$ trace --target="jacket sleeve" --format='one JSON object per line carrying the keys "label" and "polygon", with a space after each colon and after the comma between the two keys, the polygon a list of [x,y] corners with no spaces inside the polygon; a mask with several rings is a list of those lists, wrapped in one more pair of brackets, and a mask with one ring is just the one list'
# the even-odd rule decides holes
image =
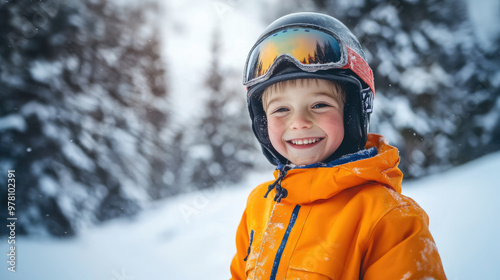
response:
{"label": "jacket sleeve", "polygon": [[247,220],[246,209],[243,214],[239,225],[237,230],[236,237],[236,246],[237,252],[233,259],[230,267],[231,273],[231,279],[234,280],[246,279],[245,271],[246,263],[244,260],[247,254],[247,249],[249,245],[249,237],[247,227]]}
{"label": "jacket sleeve", "polygon": [[441,260],[435,243],[428,228],[428,217],[421,208],[407,205],[392,210],[379,220],[374,229],[367,245],[367,250],[362,265],[363,280],[374,279],[446,279]]}

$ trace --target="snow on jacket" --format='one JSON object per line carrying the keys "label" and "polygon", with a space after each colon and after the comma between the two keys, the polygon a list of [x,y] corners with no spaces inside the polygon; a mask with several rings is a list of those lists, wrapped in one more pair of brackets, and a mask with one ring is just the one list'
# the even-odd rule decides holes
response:
{"label": "snow on jacket", "polygon": [[[237,231],[236,243],[237,251],[231,265],[232,279],[385,279],[446,279],[436,245],[428,229],[428,217],[424,211],[415,201],[401,194],[402,172],[398,169],[399,155],[397,148],[388,145],[381,135],[369,134],[367,149],[351,156],[355,161],[329,167],[296,167],[288,171],[280,185],[289,192],[279,203],[273,200],[277,190],[272,190],[267,198],[263,197],[268,190],[269,182],[259,185],[249,196],[246,208]],[[277,169],[274,174],[277,179],[280,173]]]}

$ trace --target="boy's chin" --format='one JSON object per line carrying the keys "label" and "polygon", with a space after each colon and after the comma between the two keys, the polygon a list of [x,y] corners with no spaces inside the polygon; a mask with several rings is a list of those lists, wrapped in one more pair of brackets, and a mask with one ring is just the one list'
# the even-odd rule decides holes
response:
{"label": "boy's chin", "polygon": [[322,160],[326,160],[326,157],[325,159],[317,158],[295,158],[294,160],[290,160],[291,163],[297,166],[303,166],[318,163],[324,161]]}
{"label": "boy's chin", "polygon": [[335,152],[326,156],[325,155],[319,156],[316,154],[309,156],[304,155],[295,157],[288,157],[290,158],[285,157],[288,161],[289,162],[297,166],[302,166],[314,164],[319,163],[323,163],[327,164],[336,158],[332,158],[335,154],[336,150]]}

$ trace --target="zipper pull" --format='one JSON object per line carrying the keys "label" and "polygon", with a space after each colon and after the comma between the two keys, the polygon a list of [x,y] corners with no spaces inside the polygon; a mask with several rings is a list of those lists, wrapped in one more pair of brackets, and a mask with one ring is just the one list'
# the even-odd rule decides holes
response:
{"label": "zipper pull", "polygon": [[288,170],[292,169],[291,168],[290,166],[286,165],[285,165],[280,169],[279,170],[280,174],[278,178],[271,184],[268,186],[268,190],[264,196],[266,199],[268,195],[271,190],[275,188],[276,190],[276,194],[273,201],[280,202],[282,198],[286,198],[288,194],[288,192],[285,188],[281,187],[281,182],[287,174]]}

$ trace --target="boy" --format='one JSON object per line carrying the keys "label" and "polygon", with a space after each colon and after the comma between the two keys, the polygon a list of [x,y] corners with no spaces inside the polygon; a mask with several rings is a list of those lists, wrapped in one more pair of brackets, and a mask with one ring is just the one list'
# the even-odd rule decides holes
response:
{"label": "boy", "polygon": [[237,252],[231,264],[232,279],[446,279],[437,249],[429,230],[427,214],[412,200],[401,194],[402,172],[398,169],[399,153],[379,135],[367,133],[374,92],[373,74],[364,58],[364,54],[356,37],[339,21],[329,16],[315,13],[298,13],[282,17],[271,24],[250,51],[245,68],[244,84],[248,87],[248,104],[254,132],[262,147],[263,153],[277,168],[274,181],[260,185],[250,194],[236,237]]}

